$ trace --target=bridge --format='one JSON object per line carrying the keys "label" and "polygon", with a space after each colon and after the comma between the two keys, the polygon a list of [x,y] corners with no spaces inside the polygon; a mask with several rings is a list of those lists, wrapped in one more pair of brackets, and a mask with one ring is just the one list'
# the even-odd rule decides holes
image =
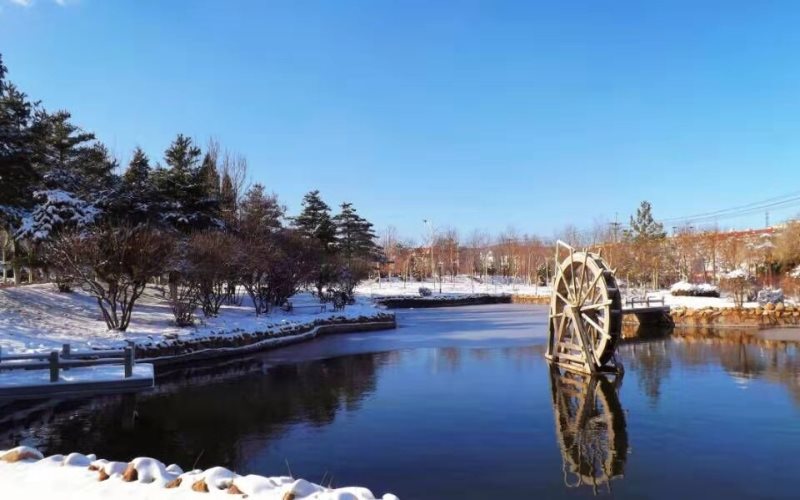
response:
{"label": "bridge", "polygon": [[666,305],[663,298],[658,299],[647,297],[643,298],[639,297],[633,297],[625,300],[622,309],[622,314],[625,316],[635,315],[636,319],[639,324],[673,324],[670,314],[670,306]]}

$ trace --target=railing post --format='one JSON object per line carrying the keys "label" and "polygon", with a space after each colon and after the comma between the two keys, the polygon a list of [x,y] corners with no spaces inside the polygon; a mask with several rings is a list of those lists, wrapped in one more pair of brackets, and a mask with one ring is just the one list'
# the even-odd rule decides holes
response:
{"label": "railing post", "polygon": [[51,351],[49,356],[49,360],[50,380],[51,383],[58,382],[59,378],[59,351]]}
{"label": "railing post", "polygon": [[135,355],[135,350],[129,346],[124,348],[124,378],[130,378],[133,373],[133,368],[135,361],[134,357]]}
{"label": "railing post", "polygon": [[[62,358],[69,359],[71,354],[71,345],[69,344],[62,344],[62,348],[61,355]],[[69,370],[69,368],[65,366],[64,370]]]}

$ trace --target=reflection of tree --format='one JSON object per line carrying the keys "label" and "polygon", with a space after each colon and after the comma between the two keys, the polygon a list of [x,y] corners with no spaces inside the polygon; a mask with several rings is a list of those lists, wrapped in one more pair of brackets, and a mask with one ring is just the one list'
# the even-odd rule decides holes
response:
{"label": "reflection of tree", "polygon": [[638,382],[642,390],[648,397],[652,406],[657,406],[661,393],[661,384],[669,375],[671,368],[670,354],[665,341],[657,341],[653,342],[634,342],[623,346],[620,350],[624,355],[626,368],[636,372]]}
{"label": "reflection of tree", "polygon": [[606,485],[610,492],[610,480],[622,476],[628,452],[628,439],[624,412],[616,393],[622,378],[614,376],[613,381],[605,376],[594,376],[568,371],[561,372],[557,365],[550,365],[551,389],[556,432],[563,459],[565,484],[571,487],[589,484],[596,493],[598,486]]}
{"label": "reflection of tree", "polygon": [[[88,403],[77,409],[74,402],[65,407],[65,412],[49,410],[47,421],[36,425],[31,439],[44,451],[53,452],[74,451],[91,452],[108,459],[129,460],[133,455],[158,457],[165,462],[173,462],[188,467],[198,459],[197,466],[221,465],[234,468],[240,459],[237,445],[254,436],[261,441],[280,435],[288,424],[301,421],[317,426],[328,425],[341,410],[357,408],[363,397],[375,389],[377,368],[385,362],[385,354],[361,354],[293,365],[265,366],[255,373],[249,365],[244,376],[220,380],[209,377],[199,384],[183,384],[170,390],[127,397],[114,397]],[[0,435],[0,447],[7,445],[4,437]],[[16,424],[29,426],[30,418]]]}

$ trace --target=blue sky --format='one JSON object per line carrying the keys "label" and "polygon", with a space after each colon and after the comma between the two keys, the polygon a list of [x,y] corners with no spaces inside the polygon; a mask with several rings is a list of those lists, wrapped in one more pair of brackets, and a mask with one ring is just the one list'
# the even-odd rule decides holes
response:
{"label": "blue sky", "polygon": [[[93,0],[0,0],[0,48],[13,81],[50,109],[69,108],[78,123],[97,134],[124,163],[136,144],[157,158],[178,131],[204,142],[213,135],[226,147],[247,155],[253,178],[275,191],[294,213],[304,192],[317,187],[331,206],[349,200],[380,229],[392,224],[403,234],[419,240],[426,230],[421,220],[458,227],[464,234],[478,227],[497,232],[508,227],[549,236],[568,223],[587,228],[597,221],[627,218],[643,198],[652,201],[656,217],[676,217],[729,207],[797,191],[800,154],[800,4],[795,2],[709,1],[522,2],[330,1],[325,2]],[[724,226],[763,226],[763,213],[719,222]],[[770,214],[774,222],[800,211],[796,205]]]}

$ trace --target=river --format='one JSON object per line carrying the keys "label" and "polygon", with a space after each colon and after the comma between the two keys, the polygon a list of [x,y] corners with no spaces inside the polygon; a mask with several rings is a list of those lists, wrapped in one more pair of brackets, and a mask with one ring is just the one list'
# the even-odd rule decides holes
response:
{"label": "river", "polygon": [[0,408],[0,449],[20,443],[36,446],[48,453],[78,451],[118,460],[148,455],[186,467],[222,465],[241,473],[268,475],[292,474],[316,482],[363,485],[375,492],[392,492],[404,499],[569,498],[611,494],[618,498],[730,497],[792,497],[800,446],[800,359],[794,344],[727,342],[725,333],[705,332],[702,337],[677,336],[624,343],[618,351],[627,371],[619,381],[564,375],[550,369],[543,356],[546,339],[547,311],[541,306],[497,305],[490,306],[398,311],[398,330],[330,336],[228,363],[159,373],[156,390],[132,396],[17,403]]}

